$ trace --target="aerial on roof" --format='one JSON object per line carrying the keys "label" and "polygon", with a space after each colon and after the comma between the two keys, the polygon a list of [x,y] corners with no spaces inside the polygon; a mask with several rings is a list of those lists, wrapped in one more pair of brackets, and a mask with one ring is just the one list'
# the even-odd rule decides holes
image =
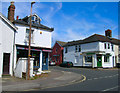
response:
{"label": "aerial on roof", "polygon": [[58,43],[62,46],[63,46],[68,42],[59,41],[55,41]]}
{"label": "aerial on roof", "polygon": [[[32,25],[32,27],[38,28],[42,30],[46,30],[51,32],[55,29],[53,28],[52,28],[45,26],[41,24],[41,20],[39,16],[35,14],[31,17]],[[18,19],[13,22],[16,23],[29,26],[30,24],[30,16],[27,16],[22,19]]]}
{"label": "aerial on roof", "polygon": [[108,42],[118,45],[120,45],[120,40],[118,39],[113,38],[104,36],[102,35],[95,34],[93,35],[88,37],[82,40],[73,41],[69,42],[63,46],[70,46],[79,44],[83,44],[88,43],[100,41],[103,42]]}

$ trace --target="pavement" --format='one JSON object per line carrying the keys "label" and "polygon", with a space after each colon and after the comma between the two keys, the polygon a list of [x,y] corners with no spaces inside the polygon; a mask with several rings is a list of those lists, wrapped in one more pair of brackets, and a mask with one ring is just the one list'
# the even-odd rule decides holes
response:
{"label": "pavement", "polygon": [[2,81],[1,79],[0,83],[2,83],[2,91],[35,91],[39,89],[39,90],[42,89],[51,88],[63,86],[69,85],[79,82],[85,81],[86,79],[86,77],[80,74],[75,73],[73,72],[63,71],[52,69],[49,70],[51,71],[47,74],[43,74],[38,78],[34,80],[28,80],[16,78],[13,76],[3,76]]}

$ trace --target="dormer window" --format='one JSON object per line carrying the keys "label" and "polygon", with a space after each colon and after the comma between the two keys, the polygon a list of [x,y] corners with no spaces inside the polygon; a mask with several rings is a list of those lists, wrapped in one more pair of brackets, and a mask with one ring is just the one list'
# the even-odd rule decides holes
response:
{"label": "dormer window", "polygon": [[31,19],[33,21],[35,21],[35,17],[33,15]]}

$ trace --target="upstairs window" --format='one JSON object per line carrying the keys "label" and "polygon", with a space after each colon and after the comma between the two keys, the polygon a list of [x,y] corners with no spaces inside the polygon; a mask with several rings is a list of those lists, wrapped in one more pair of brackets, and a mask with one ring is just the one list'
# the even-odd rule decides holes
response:
{"label": "upstairs window", "polygon": [[110,49],[110,44],[108,44],[108,49]]}
{"label": "upstairs window", "polygon": [[114,45],[112,43],[111,48],[113,52],[114,50]]}
{"label": "upstairs window", "polygon": [[[26,29],[26,33],[25,40],[27,42],[29,42],[29,32],[30,30],[28,29]],[[33,31],[35,30],[31,30],[31,40],[32,44],[33,42]]]}
{"label": "upstairs window", "polygon": [[56,49],[56,54],[57,52],[57,47]]}
{"label": "upstairs window", "polygon": [[81,46],[79,44],[79,52],[81,52]]}
{"label": "upstairs window", "polygon": [[106,43],[104,43],[104,47],[106,50]]}
{"label": "upstairs window", "polygon": [[68,51],[66,46],[65,49],[65,53],[69,52]]}
{"label": "upstairs window", "polygon": [[77,50],[77,46],[75,46],[75,52],[79,51]]}

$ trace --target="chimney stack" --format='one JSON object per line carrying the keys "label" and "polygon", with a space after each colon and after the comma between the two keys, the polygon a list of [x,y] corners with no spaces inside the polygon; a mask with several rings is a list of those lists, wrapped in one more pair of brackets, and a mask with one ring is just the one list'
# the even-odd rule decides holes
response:
{"label": "chimney stack", "polygon": [[108,29],[105,31],[105,36],[110,37],[112,37],[112,30]]}
{"label": "chimney stack", "polygon": [[10,20],[13,24],[14,20],[14,14],[15,10],[14,1],[11,1],[11,4],[8,9],[8,20]]}

